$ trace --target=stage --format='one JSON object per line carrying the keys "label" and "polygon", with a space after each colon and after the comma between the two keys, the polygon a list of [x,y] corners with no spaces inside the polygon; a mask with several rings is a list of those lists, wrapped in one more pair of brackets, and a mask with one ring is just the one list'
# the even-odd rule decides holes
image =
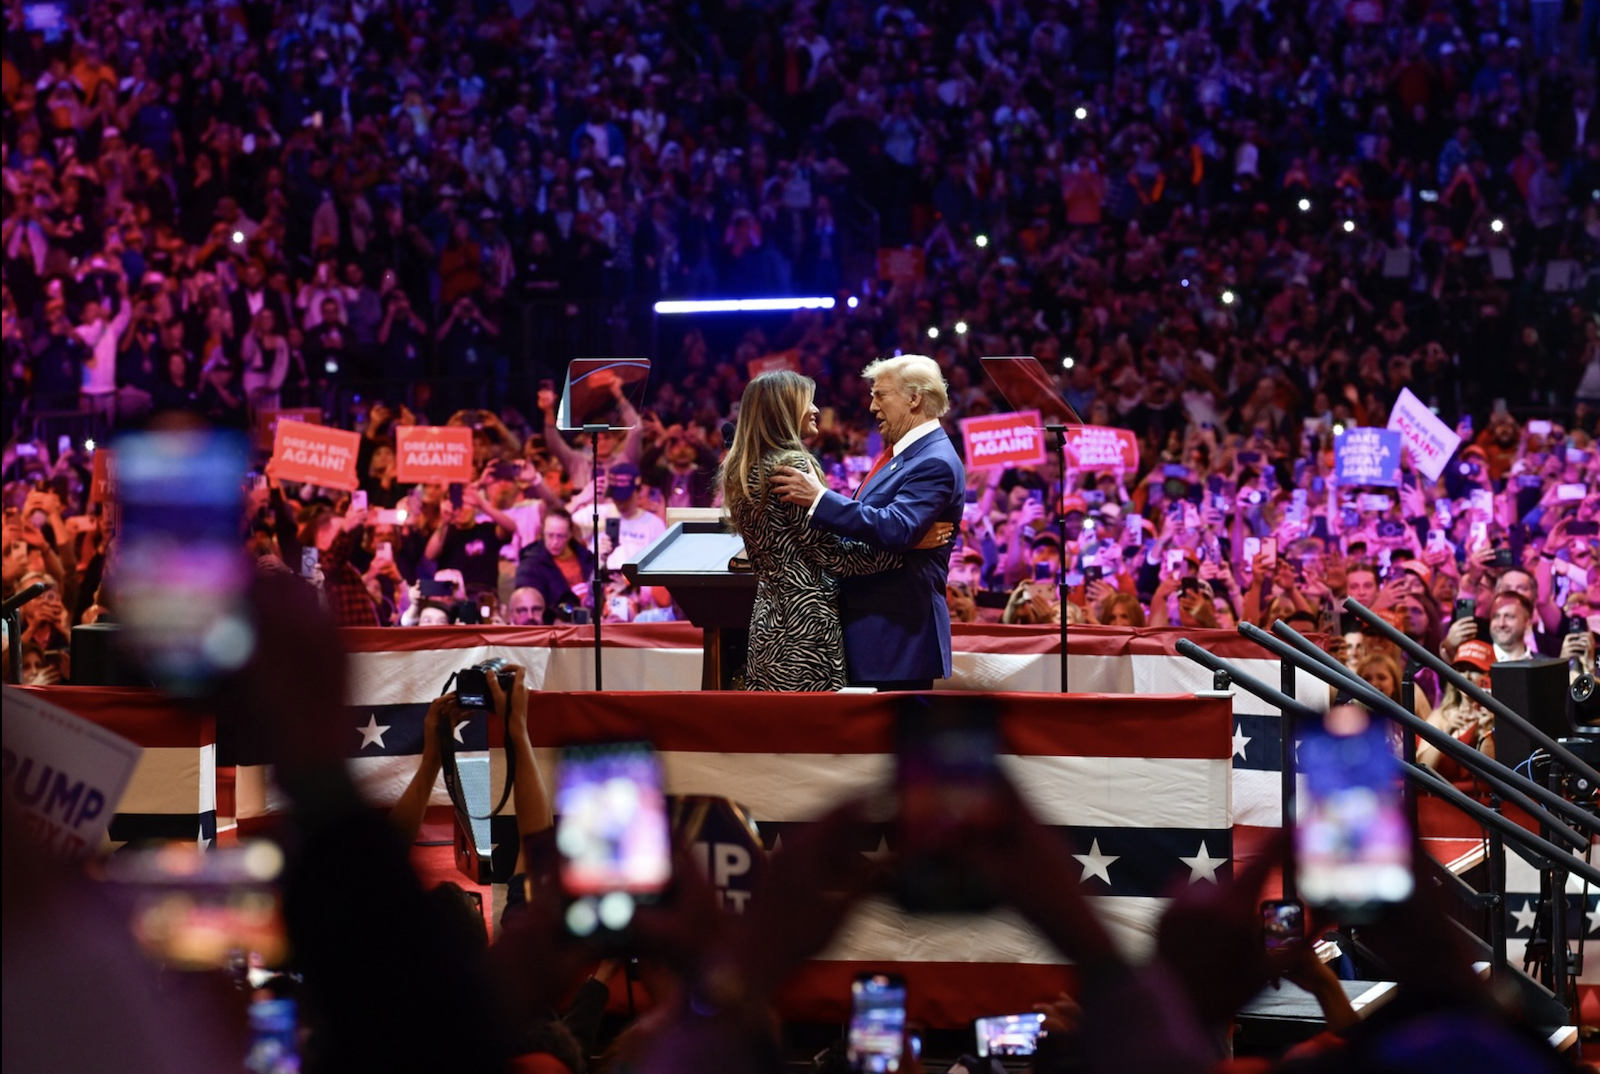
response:
{"label": "stage", "polygon": [[[1280,667],[1253,644],[1230,632],[1073,628],[1069,674],[1074,694],[1056,693],[1060,641],[1054,627],[957,627],[955,675],[939,688],[982,693],[1002,713],[1005,741],[1002,763],[1046,822],[1059,828],[1085,859],[1085,889],[1131,958],[1149,954],[1155,924],[1174,891],[1225,880],[1278,829],[1281,743],[1278,715],[1237,689],[1231,699],[1193,696],[1212,687],[1211,674],[1174,653],[1177,640],[1185,636],[1272,682]],[[662,751],[671,793],[727,796],[749,811],[769,852],[835,801],[887,780],[892,695],[765,695],[701,690],[700,631],[686,624],[608,626],[604,632],[606,693],[593,693],[593,638],[586,627],[345,630],[350,659],[350,770],[375,806],[390,805],[415,768],[425,710],[451,673],[495,655],[524,665],[535,693],[529,725],[544,765],[560,742],[646,736]],[[1071,968],[1031,931],[1005,913],[969,918],[911,917],[886,902],[868,901],[836,944],[800,976],[784,999],[784,1015],[800,1022],[842,1020],[850,976],[868,967],[902,972],[911,986],[913,1017],[928,1026],[954,1026],[999,1009],[1022,1009],[1071,985]],[[111,829],[111,840],[162,838],[206,841],[262,824],[280,807],[264,768],[246,763],[219,780],[213,722],[173,710],[151,691],[43,687],[49,699],[146,747]],[[850,837],[867,859],[890,848],[887,826],[865,826]],[[450,874],[448,848],[419,847],[420,870],[440,880]],[[1326,689],[1301,675],[1295,693],[1309,706],[1326,707]],[[502,756],[486,738],[468,738],[468,751],[488,753],[497,794]],[[1470,853],[1471,831],[1451,830],[1450,856]],[[1600,920],[1599,894],[1586,897],[1584,922]],[[1525,889],[1514,887],[1509,911],[1524,911]],[[510,831],[510,805],[495,825],[497,839]],[[433,804],[448,804],[440,785]]]}

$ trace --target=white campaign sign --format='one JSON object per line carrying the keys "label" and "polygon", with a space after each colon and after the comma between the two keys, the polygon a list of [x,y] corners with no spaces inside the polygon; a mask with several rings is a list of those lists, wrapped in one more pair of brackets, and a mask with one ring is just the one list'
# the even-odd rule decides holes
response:
{"label": "white campaign sign", "polygon": [[1462,439],[1431,411],[1409,388],[1404,388],[1393,409],[1387,428],[1400,433],[1404,447],[1411,455],[1415,466],[1432,481],[1438,480],[1445,466],[1454,455]]}
{"label": "white campaign sign", "polygon": [[30,832],[51,855],[66,858],[82,858],[97,850],[143,750],[137,744],[42,699],[37,694],[7,688],[4,692],[3,746],[0,750],[0,777]]}

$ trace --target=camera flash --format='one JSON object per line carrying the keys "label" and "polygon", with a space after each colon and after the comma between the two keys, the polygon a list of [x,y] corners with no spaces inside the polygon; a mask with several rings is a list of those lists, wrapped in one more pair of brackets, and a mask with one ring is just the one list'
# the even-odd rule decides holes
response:
{"label": "camera flash", "polygon": [[396,517],[399,522],[403,523],[407,520],[408,512],[405,508],[398,508],[396,511]]}
{"label": "camera flash", "polygon": [[1504,229],[1504,222],[1500,219],[1497,218],[1491,221],[1490,227],[1493,232],[1498,233],[1502,232]]}
{"label": "camera flash", "polygon": [[1311,208],[1311,201],[1307,198],[1301,198],[1298,202],[1298,207],[1301,212],[1308,212]]}
{"label": "camera flash", "polygon": [[986,248],[988,244],[988,238],[985,234],[980,234],[975,237],[975,245],[980,248]]}
{"label": "camera flash", "polygon": [[1082,121],[1086,119],[1088,115],[1088,112],[1086,108],[1080,105],[1075,109],[1074,116],[1078,121]]}
{"label": "camera flash", "polygon": [[334,359],[330,358],[325,362],[325,369],[327,373],[332,374],[337,373],[339,368],[338,362]]}
{"label": "camera flash", "polygon": [[91,438],[84,441],[84,450],[88,452],[92,452],[97,449],[95,440]]}
{"label": "camera flash", "polygon": [[1347,233],[1352,233],[1356,228],[1355,221],[1348,219],[1343,222],[1343,230]]}
{"label": "camera flash", "polygon": [[1063,358],[1062,363],[1064,369],[1072,369],[1075,365],[1075,359],[1071,356],[1067,356]]}
{"label": "camera flash", "polygon": [[856,296],[849,296],[846,301],[848,308],[853,309],[857,308],[859,305],[859,300]]}
{"label": "camera flash", "polygon": [[1230,305],[1234,303],[1236,297],[1233,291],[1229,290],[1224,290],[1221,294],[1221,300],[1224,305]]}
{"label": "camera flash", "polygon": [[962,335],[966,334],[968,327],[967,323],[964,321],[957,321],[954,326],[954,330],[958,335]]}
{"label": "camera flash", "polygon": [[245,236],[243,232],[236,229],[231,236],[233,244],[243,244],[245,240]]}
{"label": "camera flash", "polygon": [[927,330],[927,335],[930,340],[936,340],[939,336],[939,331],[937,327],[929,327]]}

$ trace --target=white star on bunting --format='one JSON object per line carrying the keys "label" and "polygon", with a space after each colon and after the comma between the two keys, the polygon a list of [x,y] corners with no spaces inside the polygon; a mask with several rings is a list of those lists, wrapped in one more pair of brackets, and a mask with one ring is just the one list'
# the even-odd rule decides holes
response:
{"label": "white star on bunting", "polygon": [[364,749],[369,745],[376,743],[379,748],[387,748],[383,738],[384,734],[390,729],[391,725],[381,725],[377,723],[375,714],[371,714],[367,725],[356,729],[362,737],[360,749]]}
{"label": "white star on bunting", "polygon": [[887,847],[885,836],[880,836],[880,840],[876,849],[872,851],[865,851],[861,852],[864,857],[875,864],[880,863],[892,856],[891,852]]}
{"label": "white star on bunting", "polygon": [[454,723],[453,730],[453,736],[456,741],[464,744],[464,740],[462,732],[464,727],[468,726],[470,721],[464,720]]}
{"label": "white star on bunting", "polygon": [[1110,886],[1109,868],[1112,863],[1118,860],[1121,856],[1103,855],[1098,845],[1098,839],[1094,839],[1091,844],[1090,854],[1076,854],[1072,855],[1084,866],[1082,880],[1086,881],[1092,876],[1097,876]]}
{"label": "white star on bunting", "polygon": [[1242,725],[1236,724],[1232,737],[1232,756],[1245,759],[1247,747],[1252,740],[1252,736],[1247,736],[1242,733]]}
{"label": "white star on bunting", "polygon": [[1525,899],[1521,910],[1512,910],[1512,915],[1515,920],[1517,931],[1533,929],[1536,920],[1537,914],[1533,901]]}
{"label": "white star on bunting", "polygon": [[1225,857],[1210,857],[1206,841],[1202,841],[1196,856],[1190,857],[1179,856],[1179,860],[1189,867],[1191,871],[1189,883],[1192,884],[1202,879],[1208,880],[1214,884],[1218,883],[1217,868],[1229,860]]}
{"label": "white star on bunting", "polygon": [[1587,927],[1586,931],[1591,934],[1600,929],[1600,904],[1596,904],[1596,908],[1586,911]]}

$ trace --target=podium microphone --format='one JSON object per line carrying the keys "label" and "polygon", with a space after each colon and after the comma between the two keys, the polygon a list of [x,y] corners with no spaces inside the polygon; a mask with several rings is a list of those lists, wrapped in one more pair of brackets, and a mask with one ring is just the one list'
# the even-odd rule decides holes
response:
{"label": "podium microphone", "polygon": [[21,591],[0,605],[0,616],[10,615],[22,606],[43,594],[49,586],[42,582],[36,583]]}

